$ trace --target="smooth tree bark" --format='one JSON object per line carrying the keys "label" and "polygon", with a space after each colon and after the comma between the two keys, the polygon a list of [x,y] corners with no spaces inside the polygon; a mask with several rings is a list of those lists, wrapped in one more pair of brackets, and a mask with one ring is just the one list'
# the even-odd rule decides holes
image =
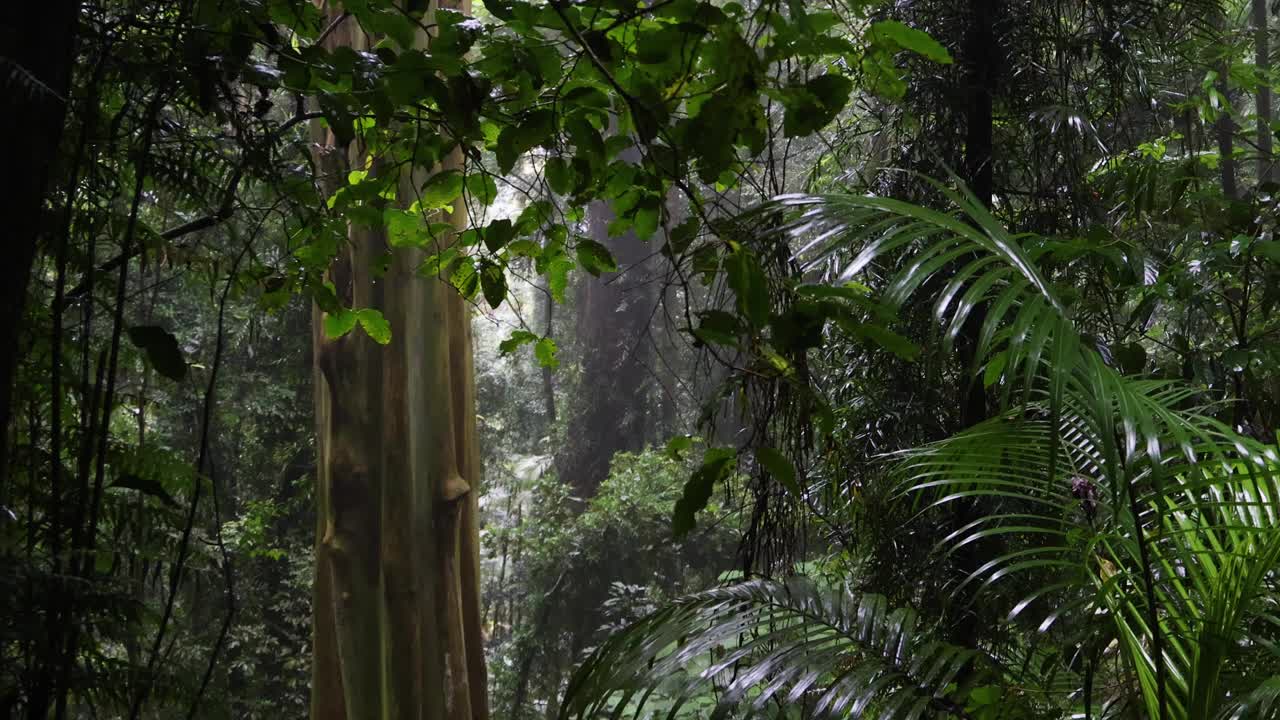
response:
{"label": "smooth tree bark", "polygon": [[[1223,57],[1215,69],[1217,73],[1216,89],[1224,106],[1218,109],[1218,116],[1214,126],[1214,131],[1218,145],[1220,180],[1224,196],[1229,200],[1238,198],[1237,165],[1234,155],[1234,135],[1236,127],[1232,114],[1229,78],[1230,66],[1230,58]],[[1228,47],[1226,34],[1227,22],[1224,12],[1220,10],[1216,13],[1215,21],[1222,35],[1221,47]]]}
{"label": "smooth tree bark", "polygon": [[596,201],[587,206],[588,235],[608,248],[618,264],[618,272],[585,279],[578,287],[576,337],[583,363],[578,395],[568,403],[567,437],[571,439],[556,456],[557,475],[572,488],[574,497],[585,501],[594,496],[609,472],[612,457],[616,452],[641,450],[646,441],[646,417],[649,407],[651,341],[648,334],[657,298],[657,283],[649,275],[656,247],[643,242],[631,231],[612,239],[606,228],[615,216],[605,201]]}
{"label": "smooth tree bark", "polygon": [[1255,50],[1255,65],[1260,77],[1256,100],[1256,125],[1258,152],[1258,180],[1259,184],[1275,181],[1275,175],[1273,155],[1272,106],[1272,97],[1269,74],[1271,69],[1270,56],[1270,40],[1268,20],[1268,0],[1252,0],[1252,19],[1254,28]]}
{"label": "smooth tree bark", "polygon": [[[442,280],[417,276],[422,254],[397,248],[386,272],[375,281],[375,260],[388,249],[384,234],[351,227],[347,244],[328,272],[341,298],[353,308],[377,308],[392,325],[391,343],[382,347],[358,330],[332,341],[323,333],[323,312],[313,311],[318,435],[318,516],[314,601],[312,719],[317,720],[487,720],[488,714],[478,575],[479,553],[477,493],[479,477],[470,319],[466,302]],[[317,162],[328,178],[345,177],[348,168],[365,166],[361,147],[342,148],[330,131],[318,125],[312,128]],[[340,24],[326,41],[365,50],[371,43],[352,19],[339,20],[341,8],[328,7],[329,17]],[[458,150],[438,168],[425,168],[401,178],[401,197],[408,197],[427,171],[461,168],[462,154]],[[448,220],[459,228],[467,223],[466,206],[458,200]],[[445,6],[468,13],[468,1]]]}
{"label": "smooth tree bark", "polygon": [[[975,197],[989,210],[993,207],[995,194],[994,175],[994,102],[1004,54],[1000,24],[1004,10],[1001,0],[968,0],[968,17],[962,45],[962,78],[965,100],[965,149],[963,159],[964,180]],[[979,337],[987,315],[985,303],[980,303],[973,311],[962,329],[959,421],[961,429],[971,427],[988,418],[988,396],[982,379],[969,373],[979,349]],[[970,589],[955,598],[958,611],[951,632],[957,643],[968,646],[973,643],[983,619],[973,608],[974,592]],[[979,569],[988,549],[975,542],[964,546],[954,556],[959,577],[968,577]],[[975,501],[959,504],[952,522],[956,527],[967,527],[980,512]]]}
{"label": "smooth tree bark", "polygon": [[[963,41],[963,81],[966,92],[965,125],[964,179],[970,190],[986,208],[992,208],[994,193],[994,128],[993,97],[999,72],[1000,52],[996,23],[999,11],[999,0],[969,0],[969,21]],[[969,427],[985,419],[987,414],[987,397],[983,383],[972,377],[962,384],[961,413],[960,422],[962,427]],[[963,330],[964,339],[963,366],[967,368],[977,347],[979,333],[985,318],[985,307],[976,308]]]}

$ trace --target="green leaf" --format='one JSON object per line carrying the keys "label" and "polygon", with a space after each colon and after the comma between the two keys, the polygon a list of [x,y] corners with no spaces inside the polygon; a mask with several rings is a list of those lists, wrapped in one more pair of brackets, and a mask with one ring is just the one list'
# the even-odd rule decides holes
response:
{"label": "green leaf", "polygon": [[1141,344],[1134,342],[1126,343],[1115,346],[1112,351],[1114,356],[1121,371],[1127,374],[1139,374],[1143,372],[1147,361],[1147,352]]}
{"label": "green leaf", "polygon": [[467,256],[459,257],[457,264],[450,277],[450,282],[457,291],[465,298],[472,299],[479,289],[480,279],[473,259]]}
{"label": "green leaf", "polygon": [[803,86],[790,88],[784,91],[782,100],[784,107],[784,133],[789,137],[805,136],[818,131],[832,121],[847,104],[853,85],[850,79],[842,75],[829,73],[809,80]]}
{"label": "green leaf", "polygon": [[495,180],[489,173],[479,172],[467,176],[465,182],[466,193],[470,199],[477,201],[486,206],[493,204],[497,198],[497,189]]}
{"label": "green leaf", "polygon": [[167,505],[176,508],[178,504],[161,483],[154,479],[141,477],[135,474],[129,473],[121,475],[111,486],[116,487],[132,489],[157,498]]}
{"label": "green leaf", "polygon": [[481,262],[479,271],[481,288],[486,300],[492,308],[497,309],[505,299],[508,289],[505,274],[502,267],[495,263],[486,260]]}
{"label": "green leaf", "polygon": [[462,194],[464,186],[464,179],[461,172],[457,170],[445,170],[432,175],[422,187],[422,202],[424,206],[431,208],[438,208],[447,207]]}
{"label": "green leaf", "polygon": [[951,64],[953,60],[946,48],[927,33],[910,27],[899,21],[893,20],[886,20],[873,23],[867,32],[874,42],[881,43],[888,41],[902,49],[914,52],[934,62],[942,64]]}
{"label": "green leaf", "polygon": [[676,257],[682,254],[693,243],[701,229],[701,220],[696,215],[692,215],[672,230],[668,243],[668,251],[671,256]]}
{"label": "green leaf", "polygon": [[323,326],[326,337],[333,340],[343,337],[357,325],[357,312],[347,308],[342,308],[334,312],[327,313],[323,320]]}
{"label": "green leaf", "polygon": [[383,220],[386,227],[388,243],[393,247],[421,247],[425,245],[428,238],[420,218],[417,214],[392,208],[388,208],[383,214]]}
{"label": "green leaf", "polygon": [[673,516],[673,533],[677,539],[687,535],[689,531],[696,527],[696,513],[704,509],[709,501],[716,482],[726,477],[735,465],[736,453],[732,448],[709,448],[704,455],[703,462],[686,483],[683,489],[682,496],[675,505]]}
{"label": "green leaf", "polygon": [[500,355],[505,356],[512,354],[523,345],[533,343],[540,339],[537,335],[527,330],[520,329],[513,331],[511,335],[499,344],[499,351]]}
{"label": "green leaf", "polygon": [[793,464],[778,450],[768,447],[763,447],[756,450],[756,457],[762,467],[790,493],[799,500],[803,497],[803,492],[797,480]]}
{"label": "green leaf", "polygon": [[607,248],[600,243],[588,238],[583,237],[578,239],[576,246],[577,259],[585,270],[594,276],[598,276],[603,272],[614,272],[618,270],[617,263]]}
{"label": "green leaf", "polygon": [[499,167],[503,174],[509,174],[519,157],[533,148],[548,141],[555,130],[556,115],[551,109],[541,109],[529,113],[522,117],[516,125],[510,125],[503,129],[496,142],[495,152]]}
{"label": "green leaf", "polygon": [[551,260],[546,272],[549,291],[556,302],[564,302],[568,279],[568,273],[574,266],[573,262],[568,257],[561,255]]}
{"label": "green leaf", "polygon": [[483,240],[487,249],[492,253],[496,253],[510,242],[514,233],[513,222],[508,219],[500,219],[492,222],[483,230]]}
{"label": "green leaf", "polygon": [[548,184],[554,193],[564,195],[569,194],[573,187],[574,176],[573,171],[568,161],[560,157],[552,157],[547,160],[545,167],[545,173]]}
{"label": "green leaf", "polygon": [[391,329],[389,323],[378,309],[371,308],[363,308],[355,313],[357,319],[361,327],[369,337],[379,344],[385,345],[391,341]]}
{"label": "green leaf", "polygon": [[558,348],[555,342],[549,338],[540,338],[535,346],[535,356],[542,367],[553,369],[559,368]]}
{"label": "green leaf", "polygon": [[739,311],[753,327],[762,327],[768,322],[770,307],[767,280],[763,271],[753,254],[744,249],[739,249],[726,258],[727,281],[737,298],[737,304]]}
{"label": "green leaf", "polygon": [[674,460],[679,461],[683,461],[683,454],[693,447],[696,439],[691,435],[686,434],[675,436],[668,440],[665,447],[665,452],[667,456]]}
{"label": "green leaf", "polygon": [[633,223],[636,235],[639,239],[647,241],[657,230],[660,220],[659,213],[656,208],[642,208],[636,211]]}
{"label": "green leaf", "polygon": [[738,336],[742,331],[742,327],[737,317],[730,313],[718,310],[699,311],[698,316],[701,321],[698,327],[694,329],[693,333],[698,340],[704,343],[732,346],[738,346]]}
{"label": "green leaf", "polygon": [[988,362],[985,369],[983,379],[984,387],[991,387],[998,381],[1003,373],[1007,363],[1007,353],[1003,351],[993,356]]}
{"label": "green leaf", "polygon": [[915,344],[901,335],[879,325],[871,324],[862,324],[859,334],[904,359],[912,362],[919,356],[920,348]]}
{"label": "green leaf", "polygon": [[127,329],[130,342],[144,351],[152,367],[161,375],[175,381],[182,381],[187,377],[188,367],[176,338],[169,332],[158,326],[134,326]]}

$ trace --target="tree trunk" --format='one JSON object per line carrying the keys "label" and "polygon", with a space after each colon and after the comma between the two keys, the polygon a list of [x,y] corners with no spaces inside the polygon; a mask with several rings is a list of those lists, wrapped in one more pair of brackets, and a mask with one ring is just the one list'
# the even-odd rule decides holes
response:
{"label": "tree trunk", "polygon": [[[998,10],[998,0],[969,0],[970,18],[964,41],[964,80],[967,92],[965,153],[964,164],[965,181],[978,200],[988,209],[992,208],[994,192],[993,95],[1000,57],[995,26]],[[977,349],[978,336],[986,315],[984,306],[978,306],[963,329],[964,343],[962,352],[963,372],[960,425],[968,428],[986,418],[987,397],[983,383],[966,374]]]}
{"label": "tree trunk", "polygon": [[[1217,90],[1224,104],[1219,110],[1214,128],[1218,146],[1220,178],[1224,197],[1229,200],[1239,198],[1237,178],[1237,164],[1233,156],[1235,124],[1231,114],[1230,86],[1229,82],[1230,58],[1223,58],[1217,67]],[[1215,19],[1222,34],[1222,46],[1226,48],[1227,20],[1223,11],[1219,10]]]}
{"label": "tree trunk", "polygon": [[[967,96],[964,165],[965,181],[980,203],[989,210],[994,206],[994,95],[1002,60],[1001,33],[996,29],[1002,10],[999,0],[969,0],[969,19],[963,43],[963,80]],[[979,352],[979,336],[986,317],[986,305],[982,302],[974,309],[962,330],[960,385],[960,428],[968,428],[986,419],[988,400],[984,383],[970,371]],[[973,608],[974,594],[971,589],[956,599],[957,617],[952,632],[956,642],[965,646],[972,646],[982,620]],[[985,555],[978,543],[969,543],[955,554],[960,577],[966,577],[977,571]],[[953,520],[957,528],[968,526],[979,513],[975,502],[971,500],[958,506]]]}
{"label": "tree trunk", "polygon": [[18,356],[16,340],[21,329],[28,281],[36,254],[47,187],[59,147],[68,104],[79,3],[68,0],[50,0],[46,2],[0,2],[0,94],[9,99],[9,108],[0,113],[0,136],[22,140],[11,144],[6,153],[6,172],[15,180],[0,197],[0,209],[6,219],[7,253],[0,276],[0,337],[8,338],[8,346],[0,354],[0,497],[6,484],[11,396]]}
{"label": "tree trunk", "polygon": [[[442,281],[417,276],[420,254],[397,249],[386,274],[374,283],[373,261],[388,248],[383,234],[351,228],[348,245],[330,268],[330,278],[352,308],[378,308],[393,327],[390,345],[381,348],[359,330],[332,341],[322,331],[323,312],[314,311],[317,422],[319,434],[317,560],[314,606],[312,718],[319,720],[487,720],[488,714],[479,604],[477,498],[479,454],[476,440],[469,312],[464,300]],[[341,148],[330,131],[314,127],[317,160],[327,177],[344,177],[348,167],[363,166],[363,150]],[[349,18],[329,38],[365,50],[370,42]],[[468,221],[460,199],[448,220],[460,227]],[[462,153],[455,152],[442,169],[459,168]],[[405,176],[401,194],[408,197],[413,177]],[[469,11],[465,0],[454,8]]]}
{"label": "tree trunk", "polygon": [[1252,10],[1255,38],[1255,65],[1261,77],[1256,100],[1257,138],[1259,155],[1258,160],[1258,184],[1272,182],[1274,178],[1273,158],[1272,105],[1271,88],[1269,82],[1270,60],[1268,14],[1267,0],[1252,0]]}
{"label": "tree trunk", "polygon": [[608,248],[619,265],[619,272],[584,279],[577,293],[577,342],[582,358],[581,390],[568,421],[567,436],[571,441],[557,454],[556,465],[560,480],[569,484],[575,497],[584,500],[592,498],[608,474],[612,457],[619,451],[638,451],[645,443],[645,414],[650,403],[645,399],[651,373],[647,363],[652,345],[647,335],[656,300],[655,287],[645,272],[652,249],[632,232],[610,239],[606,229],[615,216],[605,201],[595,201],[587,207],[588,235]]}

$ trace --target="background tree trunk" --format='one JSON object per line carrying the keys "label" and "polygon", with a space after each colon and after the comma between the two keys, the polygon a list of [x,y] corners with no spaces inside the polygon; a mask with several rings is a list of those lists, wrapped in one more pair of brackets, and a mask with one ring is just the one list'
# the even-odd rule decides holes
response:
{"label": "background tree trunk", "polygon": [[8,338],[8,345],[0,354],[0,498],[4,498],[5,480],[8,469],[8,445],[12,387],[18,359],[18,332],[22,324],[28,280],[32,270],[42,226],[42,209],[54,159],[57,155],[67,111],[79,4],[70,0],[51,0],[37,3],[5,2],[0,9],[0,94],[9,99],[9,107],[0,113],[0,131],[4,137],[21,138],[6,151],[6,170],[14,180],[0,197],[0,209],[6,219],[7,253],[0,274],[0,337]]}
{"label": "background tree trunk", "polygon": [[1255,65],[1261,77],[1257,93],[1256,104],[1258,156],[1258,183],[1272,182],[1274,178],[1273,159],[1272,102],[1269,73],[1270,69],[1270,51],[1267,0],[1252,0],[1252,10],[1255,39]]}
{"label": "background tree trunk", "polygon": [[[1219,110],[1214,128],[1218,146],[1220,179],[1224,196],[1229,200],[1238,198],[1237,165],[1234,155],[1234,134],[1236,126],[1232,114],[1229,77],[1231,61],[1230,57],[1223,57],[1217,66],[1217,90],[1224,104]],[[1220,48],[1229,47],[1227,33],[1228,25],[1224,10],[1219,9],[1215,20],[1222,35]]]}
{"label": "background tree trunk", "polygon": [[[385,275],[374,283],[373,260],[388,248],[382,233],[351,229],[347,246],[329,270],[342,300],[354,308],[377,308],[392,325],[390,345],[381,348],[359,330],[333,341],[322,333],[323,312],[315,311],[313,335],[317,371],[318,513],[312,718],[347,720],[485,720],[488,716],[479,601],[477,499],[479,455],[476,437],[469,309],[461,297],[442,281],[418,277],[415,271],[423,259],[418,253],[397,250]],[[317,157],[327,176],[337,178],[364,159],[361,147],[341,148],[331,132],[316,127]],[[370,42],[349,18],[329,40],[365,50]],[[459,199],[448,219],[459,228],[467,223],[466,207]],[[440,169],[460,168],[462,155],[456,151]],[[421,179],[404,176],[401,195]],[[468,2],[452,6],[467,13]]]}
{"label": "background tree trunk", "polygon": [[[1000,49],[995,26],[999,11],[998,0],[969,0],[970,18],[964,41],[963,70],[968,102],[965,115],[966,132],[964,162],[964,180],[977,198],[988,209],[992,207],[994,195],[993,95],[999,73]],[[987,414],[987,399],[984,384],[963,373],[960,425],[969,427],[985,419]],[[963,372],[967,373],[985,315],[985,309],[981,306],[975,309],[964,330],[964,349],[962,353]]]}
{"label": "background tree trunk", "polygon": [[606,229],[615,216],[605,201],[595,201],[586,210],[589,236],[609,248],[619,267],[619,272],[584,279],[577,291],[577,344],[583,364],[578,396],[570,404],[567,437],[573,439],[562,447],[555,460],[559,478],[570,485],[574,496],[584,500],[593,497],[608,473],[614,453],[640,450],[646,442],[646,420],[651,371],[648,363],[653,345],[647,335],[657,297],[658,284],[649,277],[650,257],[657,248],[641,242],[632,231],[611,239]]}

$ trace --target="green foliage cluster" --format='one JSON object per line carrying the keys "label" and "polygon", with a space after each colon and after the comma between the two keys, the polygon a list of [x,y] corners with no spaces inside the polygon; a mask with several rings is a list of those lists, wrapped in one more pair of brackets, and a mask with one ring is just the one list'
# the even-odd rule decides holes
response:
{"label": "green foliage cluster", "polygon": [[[690,465],[655,450],[614,455],[611,473],[586,506],[568,494],[566,485],[551,472],[502,490],[517,493],[515,501],[525,508],[522,516],[490,514],[500,523],[487,529],[486,544],[495,557],[504,552],[513,556],[506,578],[492,571],[485,601],[490,608],[493,647],[492,692],[498,711],[517,716],[540,704],[557,702],[561,684],[578,662],[613,631],[623,628],[685,589],[709,586],[734,564],[735,522],[724,510],[713,507],[721,522],[679,542],[670,541],[670,512]],[[506,560],[494,557],[487,560],[486,570]],[[486,502],[497,505],[502,499],[491,492]]]}
{"label": "green foliage cluster", "polygon": [[[311,337],[358,333],[386,345],[397,331],[375,307],[357,307],[336,266],[355,229],[379,241],[367,271],[381,277],[395,252],[414,259],[419,275],[447,282],[504,330],[483,329],[479,390],[486,447],[486,599],[495,704],[517,719],[533,706],[549,715],[1016,718],[1272,718],[1280,711],[1276,621],[1280,554],[1276,432],[1280,425],[1280,271],[1269,42],[1274,15],[1264,2],[743,1],[490,0],[470,16],[422,2],[273,0],[99,0],[80,3],[67,34],[71,83],[64,93],[40,85],[44,69],[5,65],[2,88],[67,110],[42,208],[32,218],[24,314],[8,350],[17,359],[0,492],[0,715],[32,717],[302,716],[308,703],[310,547],[314,539]],[[589,343],[569,337],[577,286],[627,270],[604,241],[643,242],[662,262],[682,343],[664,381],[706,404],[673,408],[636,446],[678,429],[666,452],[619,453],[595,497],[578,499],[548,467],[568,443],[568,419],[594,391],[578,374]],[[569,312],[535,327],[518,314],[532,286]],[[334,172],[308,133],[331,133],[356,169]],[[612,218],[593,236],[591,212],[607,204]]]}

